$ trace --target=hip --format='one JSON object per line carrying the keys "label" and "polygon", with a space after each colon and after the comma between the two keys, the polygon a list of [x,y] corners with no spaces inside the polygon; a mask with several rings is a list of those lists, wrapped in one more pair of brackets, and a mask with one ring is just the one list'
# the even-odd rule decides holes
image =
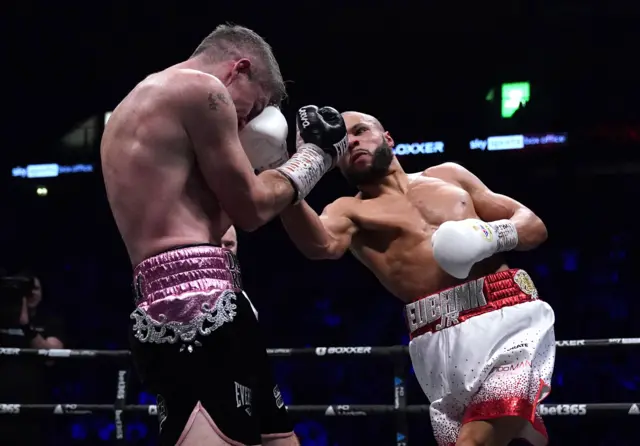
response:
{"label": "hip", "polygon": [[548,303],[540,300],[536,300],[503,307],[494,311],[483,313],[447,329],[424,333],[412,338],[410,345],[419,346],[423,353],[426,352],[433,362],[439,357],[445,355],[452,358],[465,358],[484,357],[489,352],[496,352],[505,345],[512,341],[525,338],[534,340],[553,330],[555,319],[554,311]]}
{"label": "hip", "polygon": [[412,338],[430,332],[434,332],[447,329],[480,315],[498,310],[505,307],[538,300],[539,294],[531,278],[526,271],[519,269],[510,269],[471,280],[418,299],[406,305],[405,310],[406,321]]}
{"label": "hip", "polygon": [[430,400],[433,401],[445,394],[454,393],[462,390],[473,391],[493,372],[524,373],[528,370],[534,370],[537,374],[542,368],[552,370],[555,356],[554,312],[546,302],[538,300],[505,307],[479,315],[442,331],[428,332],[413,338],[409,347],[411,359],[418,379]]}

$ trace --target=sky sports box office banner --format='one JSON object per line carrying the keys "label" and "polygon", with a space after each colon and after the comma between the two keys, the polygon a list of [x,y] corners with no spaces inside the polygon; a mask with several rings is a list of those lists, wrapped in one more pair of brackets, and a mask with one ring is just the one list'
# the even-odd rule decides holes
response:
{"label": "sky sports box office banner", "polygon": [[[529,134],[494,136],[481,139],[477,138],[468,142],[469,150],[493,151],[518,150],[532,147],[553,146],[560,146],[567,145],[568,139],[567,133],[548,133],[544,134]],[[33,179],[50,178],[69,175],[93,173],[95,169],[92,164],[63,165],[55,163],[47,163],[45,164],[32,164],[24,166],[16,166],[11,169],[11,176],[15,178]],[[445,152],[446,144],[442,141],[401,143],[395,146],[393,151],[396,156],[407,156],[426,155]]]}
{"label": "sky sports box office banner", "polygon": [[[496,136],[492,136],[485,138],[476,138],[468,142],[468,146],[470,150],[492,151],[517,150],[533,147],[564,146],[568,144],[568,137],[567,133],[547,133],[543,134],[527,134]],[[432,142],[424,142],[402,143],[397,144],[393,150],[396,156],[426,155],[436,153],[444,153],[446,148],[445,142],[441,141],[436,141]]]}

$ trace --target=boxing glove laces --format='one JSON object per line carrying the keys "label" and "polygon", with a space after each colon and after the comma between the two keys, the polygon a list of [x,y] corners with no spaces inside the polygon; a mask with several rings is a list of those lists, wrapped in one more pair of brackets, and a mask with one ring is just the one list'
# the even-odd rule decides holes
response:
{"label": "boxing glove laces", "polygon": [[435,260],[443,270],[452,276],[464,280],[469,274],[474,264],[491,256],[496,253],[512,250],[518,245],[518,235],[514,224],[509,220],[500,220],[489,223],[476,219],[468,219],[460,221],[446,221],[433,233],[431,241]]}
{"label": "boxing glove laces", "polygon": [[286,162],[289,157],[287,150],[286,140],[288,133],[288,125],[286,119],[277,107],[273,106],[267,106],[260,114],[250,121],[240,133],[239,136],[241,143],[255,171],[259,173],[265,170],[276,168]]}
{"label": "boxing glove laces", "polygon": [[290,180],[296,190],[296,203],[305,198],[321,177],[333,167],[341,156],[348,150],[348,137],[344,120],[338,111],[330,107],[319,108],[310,104],[299,109],[297,115],[297,127],[301,138],[304,143],[298,147],[296,153],[285,163],[276,169]]}

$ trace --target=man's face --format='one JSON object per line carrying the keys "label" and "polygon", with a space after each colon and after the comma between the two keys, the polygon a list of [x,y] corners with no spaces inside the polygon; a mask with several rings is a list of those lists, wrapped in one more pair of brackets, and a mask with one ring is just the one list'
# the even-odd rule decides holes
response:
{"label": "man's face", "polygon": [[259,83],[250,79],[251,62],[245,58],[235,62],[231,69],[231,73],[228,82],[226,86],[234,103],[236,109],[238,120],[238,130],[241,131],[248,122],[261,113],[268,103],[268,98]]}
{"label": "man's face", "polygon": [[221,242],[222,246],[230,250],[237,255],[237,235],[234,227],[232,225],[227,232],[223,236]]}
{"label": "man's face", "polygon": [[372,184],[378,182],[388,174],[389,167],[393,159],[393,142],[388,133],[384,131],[376,120],[370,116],[355,112],[348,112],[343,114],[348,132],[349,140],[349,151],[338,161],[338,166],[344,176],[351,184],[358,185]]}

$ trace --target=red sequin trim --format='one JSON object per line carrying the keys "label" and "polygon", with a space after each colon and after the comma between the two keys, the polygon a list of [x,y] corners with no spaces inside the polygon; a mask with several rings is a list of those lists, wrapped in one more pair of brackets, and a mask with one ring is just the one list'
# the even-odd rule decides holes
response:
{"label": "red sequin trim", "polygon": [[525,419],[533,423],[535,412],[535,406],[529,400],[518,397],[513,397],[474,403],[467,407],[463,420],[463,424],[474,421],[500,418],[510,416],[517,416]]}
{"label": "red sequin trim", "polygon": [[[463,425],[470,422],[500,418],[508,416],[516,416],[524,419],[530,422],[534,430],[541,434],[544,438],[548,440],[548,434],[542,418],[537,414],[535,409],[537,404],[533,404],[527,400],[515,397],[497,400],[487,401],[473,404],[467,407],[462,423]],[[540,384],[540,391],[544,385],[544,383],[541,379]]]}
{"label": "red sequin trim", "polygon": [[541,396],[542,390],[547,386],[549,390],[543,399],[550,393],[551,387],[540,378],[539,386],[535,399],[536,403],[532,404],[528,400],[516,397],[486,401],[472,404],[467,407],[462,423],[463,425],[469,422],[499,418],[507,416],[516,416],[525,419],[530,422],[534,430],[548,440],[548,434],[542,418],[536,411],[536,406],[541,400]]}

